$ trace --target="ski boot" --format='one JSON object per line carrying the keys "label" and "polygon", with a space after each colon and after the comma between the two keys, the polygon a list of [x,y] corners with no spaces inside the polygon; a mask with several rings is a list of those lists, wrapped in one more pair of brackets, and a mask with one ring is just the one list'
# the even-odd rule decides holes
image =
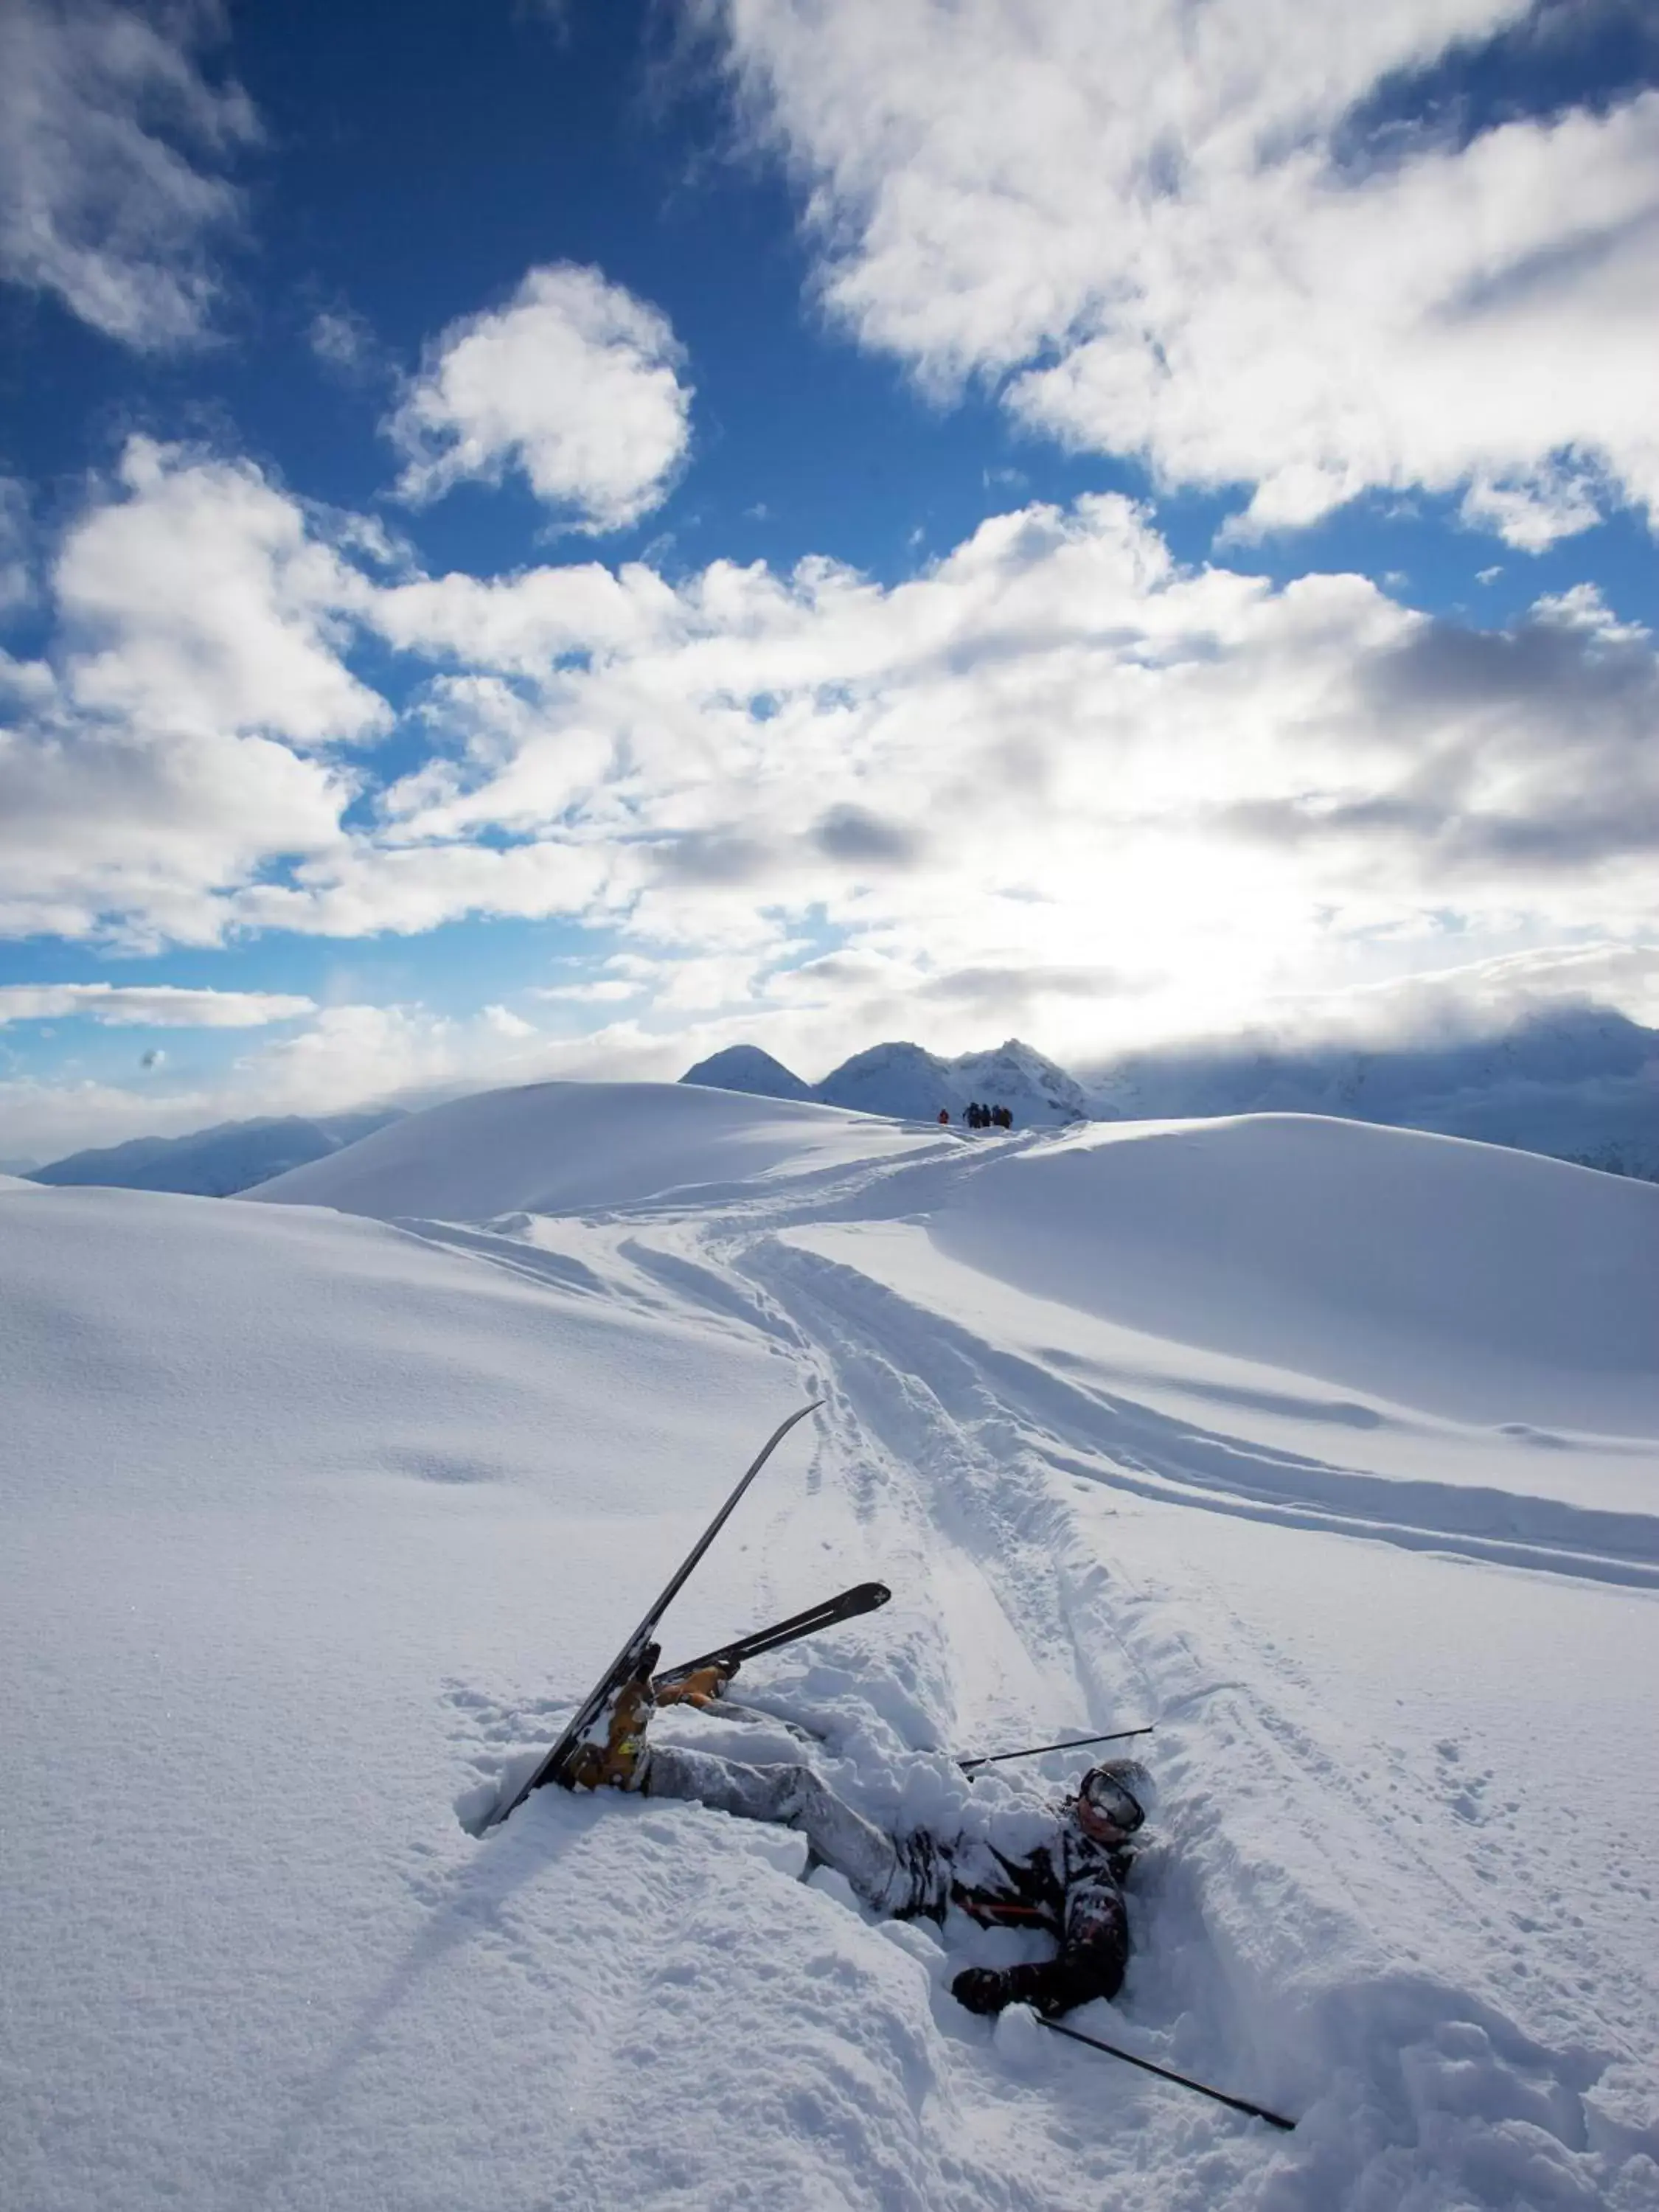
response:
{"label": "ski boot", "polygon": [[658,1654],[653,1646],[639,1673],[623,1680],[601,1708],[570,1760],[568,1775],[569,1787],[589,1790],[607,1786],[635,1792],[643,1785],[647,1753],[647,1731],[656,1702],[650,1675]]}

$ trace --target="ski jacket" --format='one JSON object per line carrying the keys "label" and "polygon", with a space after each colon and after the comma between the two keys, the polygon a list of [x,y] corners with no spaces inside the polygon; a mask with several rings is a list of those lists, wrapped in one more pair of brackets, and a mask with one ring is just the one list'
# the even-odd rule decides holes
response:
{"label": "ski jacket", "polygon": [[1011,1859],[985,1844],[951,1854],[948,1899],[982,1924],[1033,1928],[1054,1937],[1059,1948],[1054,1960],[1006,1969],[999,1977],[1004,2002],[1027,2002],[1045,2014],[1059,2014],[1097,1996],[1112,1997],[1122,1984],[1130,1942],[1121,1885],[1131,1863],[1129,1851],[1095,1842],[1067,1819],[1051,1840],[1024,1859]]}

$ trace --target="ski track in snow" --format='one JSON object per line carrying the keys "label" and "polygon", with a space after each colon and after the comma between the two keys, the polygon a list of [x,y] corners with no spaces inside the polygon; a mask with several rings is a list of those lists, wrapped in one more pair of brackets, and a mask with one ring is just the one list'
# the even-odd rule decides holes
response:
{"label": "ski track in snow", "polygon": [[[917,1176],[907,1160],[828,1178],[806,1206],[788,1188],[713,1212],[652,1204],[581,1221],[521,1217],[481,1228],[405,1219],[402,1228],[522,1274],[760,1340],[790,1357],[805,1389],[827,1394],[814,1482],[834,1487],[900,1600],[857,1637],[873,1677],[801,1654],[781,1669],[797,1710],[819,1703],[842,1727],[830,1771],[878,1818],[921,1821],[933,1808],[896,1782],[896,1753],[940,1741],[975,1748],[1154,1719],[1160,1832],[1134,1882],[1135,1963],[1120,2005],[1088,2008],[1078,2024],[1306,2118],[1286,2141],[1089,2054],[1054,2045],[1015,2014],[993,2031],[966,2026],[935,1987],[936,2039],[927,2051],[888,2018],[848,2095],[885,2106],[894,2059],[957,2163],[899,2172],[848,2202],[1066,2205],[1138,2187],[1162,2160],[1166,2190],[1146,2201],[1322,2212],[1331,2206],[1659,2205],[1659,2136],[1638,2085],[1657,2008],[1653,1979],[1572,1912],[1573,1872],[1517,1802],[1488,1803],[1492,1780],[1449,1740],[1408,1748],[1379,1738],[1364,1764],[1320,1726],[1318,1685],[1211,1585],[1201,1645],[1191,1637],[1194,1573],[1176,1586],[1139,1535],[1221,1515],[1280,1524],[1324,1544],[1364,1542],[1511,1571],[1646,1589],[1659,1582],[1659,1521],[1472,1483],[1410,1481],[1189,1419],[1084,1374],[1060,1347],[1039,1359],[866,1273],[844,1224],[882,1218]],[[1315,1391],[1292,1376],[1285,1395],[1254,1394],[1317,1433],[1362,1438],[1396,1410]],[[656,1965],[648,1997],[611,2028],[604,2069],[611,2085],[647,2010],[672,2034],[676,1982],[696,1963],[645,1936]],[[474,1735],[544,1741],[560,1715],[545,1705],[473,1719]],[[1424,1847],[1425,1806],[1478,1840],[1463,1856]],[[1536,1893],[1536,1919],[1517,1930],[1482,1891]],[[1018,2178],[972,2156],[976,2138],[999,2156],[1017,2139],[1024,2163]],[[801,1598],[757,1577],[757,1619]],[[637,1824],[647,1836],[697,1814],[649,1808]],[[586,2130],[577,2166],[597,2189],[597,2140]],[[748,1540],[762,1560],[769,1551],[760,1500]],[[826,2085],[825,2132],[851,2124]],[[1212,1406],[1252,1394],[1212,1385]]]}

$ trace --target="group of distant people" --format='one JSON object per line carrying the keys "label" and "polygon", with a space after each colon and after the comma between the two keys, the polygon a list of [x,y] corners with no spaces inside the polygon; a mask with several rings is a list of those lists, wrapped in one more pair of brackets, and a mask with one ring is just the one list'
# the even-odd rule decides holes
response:
{"label": "group of distant people", "polygon": [[[1011,1109],[1003,1105],[970,1102],[963,1114],[964,1125],[972,1129],[996,1128],[1012,1130],[1014,1122]],[[940,1125],[949,1125],[951,1119],[949,1110],[942,1108],[938,1116]]]}

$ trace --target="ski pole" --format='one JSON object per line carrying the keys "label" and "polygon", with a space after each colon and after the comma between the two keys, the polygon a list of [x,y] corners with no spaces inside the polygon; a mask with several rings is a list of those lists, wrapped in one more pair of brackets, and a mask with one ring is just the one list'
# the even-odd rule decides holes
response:
{"label": "ski pole", "polygon": [[958,1766],[965,1772],[971,1772],[982,1765],[1027,1758],[1054,1751],[1066,1750],[1129,1739],[1154,1732],[1155,1723],[1103,1735],[1067,1740],[996,1754],[982,1755],[957,1760]]}
{"label": "ski pole", "polygon": [[1132,2064],[1158,2077],[1194,2091],[1249,2116],[1259,2118],[1283,2131],[1293,2131],[1297,2123],[1256,2104],[1228,2094],[1204,2083],[1167,2069],[1115,2045],[1039,2014],[1034,2014],[1040,2026]]}

